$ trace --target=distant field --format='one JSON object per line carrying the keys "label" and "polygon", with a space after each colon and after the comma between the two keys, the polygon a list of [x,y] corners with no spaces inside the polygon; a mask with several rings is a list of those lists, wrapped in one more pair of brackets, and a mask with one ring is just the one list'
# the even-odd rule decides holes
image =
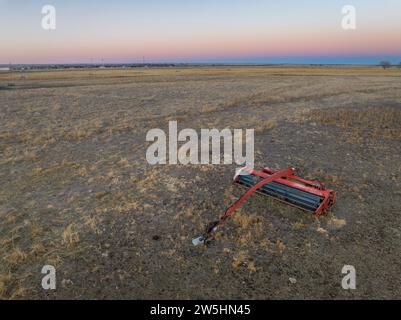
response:
{"label": "distant field", "polygon": [[178,74],[187,75],[209,75],[214,74],[218,75],[231,74],[256,74],[279,75],[344,75],[389,76],[400,76],[401,68],[394,67],[384,70],[380,67],[376,66],[278,66],[218,66],[214,67],[207,66],[203,67],[189,67],[141,68],[99,69],[74,69],[42,71],[0,72],[0,79],[6,81],[10,79],[15,80],[20,80],[22,75],[29,74],[29,79],[42,81],[55,79],[68,80],[79,78],[135,77],[144,75],[157,76],[170,76]]}
{"label": "distant field", "polygon": [[[399,274],[401,267],[401,71],[398,67],[385,70],[378,67],[221,67],[157,68],[0,72],[0,280],[0,299],[89,298],[238,299],[301,298],[400,298]],[[153,128],[167,129],[170,120],[177,120],[180,128],[254,128],[256,133],[255,149],[257,162],[275,168],[296,167],[304,177],[319,180],[338,191],[338,203],[327,216],[317,218],[270,200],[252,196],[227,224],[210,248],[191,247],[191,238],[203,231],[205,224],[222,214],[226,206],[242,193],[230,184],[235,166],[149,166],[146,160],[146,132]],[[58,290],[46,293],[41,287],[41,267],[47,263],[57,267]],[[341,289],[341,269],[346,264],[357,267],[358,289],[352,292]]]}

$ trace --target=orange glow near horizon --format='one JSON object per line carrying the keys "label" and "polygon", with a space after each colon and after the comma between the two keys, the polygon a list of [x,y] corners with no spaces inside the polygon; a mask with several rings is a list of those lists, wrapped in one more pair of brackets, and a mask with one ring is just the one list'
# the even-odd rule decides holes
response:
{"label": "orange glow near horizon", "polygon": [[[165,1],[152,0],[153,7],[137,2],[130,3],[117,1],[115,5],[101,1],[85,4],[88,11],[82,12],[78,1],[73,0],[58,6],[58,28],[53,31],[45,31],[40,28],[40,16],[30,16],[35,2],[40,9],[38,0],[32,0],[24,12],[25,20],[19,22],[18,18],[22,18],[18,11],[11,11],[16,2],[6,0],[8,11],[0,10],[0,27],[9,31],[2,34],[0,56],[0,64],[15,63],[54,63],[77,62],[86,63],[102,59],[106,62],[141,62],[144,56],[149,62],[212,61],[234,61],[246,58],[250,61],[255,57],[265,57],[266,62],[272,57],[315,57],[391,56],[401,58],[401,23],[395,10],[387,6],[382,16],[374,11],[378,5],[370,1],[360,2],[361,13],[358,17],[358,26],[356,30],[346,31],[341,28],[341,1],[333,0],[339,4],[324,4],[311,0],[315,6],[308,5],[304,8],[297,2],[286,0],[275,6],[268,2],[260,0],[250,0],[247,5],[239,0],[223,0],[218,4],[208,0],[203,3],[186,2],[186,8],[180,0]],[[383,0],[394,5],[393,0]],[[216,10],[216,8],[227,10],[222,12]],[[296,5],[299,12],[292,10]]]}

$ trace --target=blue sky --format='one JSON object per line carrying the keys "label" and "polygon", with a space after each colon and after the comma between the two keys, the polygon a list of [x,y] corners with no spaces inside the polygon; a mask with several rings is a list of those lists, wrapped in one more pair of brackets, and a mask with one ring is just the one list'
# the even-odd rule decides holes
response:
{"label": "blue sky", "polygon": [[[107,1],[100,0],[0,0],[0,63],[79,63],[104,61],[109,62],[141,62],[144,56],[148,62],[290,63],[336,63],[365,64],[376,63],[385,58],[397,63],[401,60],[401,0],[374,1],[370,0],[343,1],[335,0],[322,1],[310,0],[301,1],[291,0],[278,1],[260,0],[151,0],[144,1],[126,0]],[[41,28],[41,7],[47,3],[56,7],[56,30],[48,31]],[[350,4],[356,8],[357,29],[344,31],[341,27],[342,6]]]}

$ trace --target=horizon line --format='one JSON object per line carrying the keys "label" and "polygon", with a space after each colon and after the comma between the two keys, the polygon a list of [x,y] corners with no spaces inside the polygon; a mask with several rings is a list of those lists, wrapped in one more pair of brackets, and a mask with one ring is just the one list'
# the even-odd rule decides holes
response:
{"label": "horizon line", "polygon": [[[112,66],[170,66],[183,65],[192,66],[196,65],[201,66],[220,66],[218,65],[225,66],[283,66],[287,65],[298,66],[363,66],[380,66],[380,61],[377,63],[321,63],[317,62],[313,63],[293,63],[289,62],[277,63],[254,63],[240,62],[236,63],[234,62],[153,62],[145,63],[131,62],[123,63],[125,62],[93,63],[78,62],[76,63],[72,62],[62,63],[0,63],[0,67],[21,66],[105,66],[103,67]],[[395,66],[400,64],[393,64],[392,65],[390,61],[390,65]],[[386,61],[385,59],[382,61]]]}

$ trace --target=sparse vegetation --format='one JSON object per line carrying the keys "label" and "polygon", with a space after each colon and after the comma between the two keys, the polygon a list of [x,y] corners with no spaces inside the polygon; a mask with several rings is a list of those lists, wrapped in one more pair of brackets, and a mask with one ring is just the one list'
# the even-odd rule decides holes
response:
{"label": "sparse vegetation", "polygon": [[257,124],[256,128],[255,129],[255,133],[263,133],[264,131],[273,129],[277,127],[277,122],[274,120],[267,120],[265,121],[261,121],[261,123]]}
{"label": "sparse vegetation", "polygon": [[6,273],[8,274],[0,274],[0,300],[2,300],[6,298],[7,288],[9,283],[12,279],[11,273]]}
{"label": "sparse vegetation", "polygon": [[338,228],[341,228],[345,226],[346,225],[346,221],[343,219],[339,219],[335,217],[332,217],[329,222],[329,224],[330,224]]}
{"label": "sparse vegetation", "polygon": [[24,261],[27,257],[26,253],[24,252],[19,248],[14,248],[10,254],[6,257],[6,262],[12,265],[15,265]]}
{"label": "sparse vegetation", "polygon": [[351,133],[358,143],[360,137],[366,137],[378,139],[401,139],[401,108],[377,107],[367,107],[369,108],[357,109],[339,109],[325,109],[315,110],[310,113],[310,120],[316,122],[328,125],[333,125],[352,130]]}
{"label": "sparse vegetation", "polygon": [[78,244],[79,240],[79,236],[77,230],[76,232],[76,228],[75,224],[71,224],[63,231],[62,235],[63,243],[68,247],[74,247]]}
{"label": "sparse vegetation", "polygon": [[[27,78],[0,76],[0,83],[14,82],[14,87],[3,86],[0,95],[0,176],[3,187],[0,191],[0,299],[28,299],[113,298],[167,299],[184,298],[257,298],[345,298],[349,296],[331,277],[344,262],[357,264],[359,274],[369,274],[375,267],[386,273],[371,298],[399,297],[401,293],[393,284],[401,267],[396,259],[400,245],[395,223],[401,202],[399,181],[401,74],[396,67],[383,71],[377,67],[249,67],[156,68],[117,70],[68,70],[27,72]],[[296,167],[301,176],[322,182],[338,191],[338,203],[326,217],[314,217],[273,200],[252,196],[227,222],[210,248],[191,248],[191,238],[204,230],[206,223],[217,218],[244,190],[230,185],[236,166],[149,166],[145,160],[147,130],[154,128],[166,129],[169,120],[178,120],[179,128],[255,128],[255,163],[275,168]],[[59,290],[45,293],[38,283],[41,267],[47,263],[57,268]],[[371,284],[361,281],[352,297],[358,298],[372,295]]]}

